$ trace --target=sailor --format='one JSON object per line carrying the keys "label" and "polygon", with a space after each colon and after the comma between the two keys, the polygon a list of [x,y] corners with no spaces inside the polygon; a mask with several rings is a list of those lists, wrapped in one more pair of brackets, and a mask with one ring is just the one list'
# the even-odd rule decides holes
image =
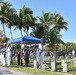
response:
{"label": "sailor", "polygon": [[3,45],[2,45],[0,53],[0,57],[1,67],[3,64],[3,53],[2,48],[3,50]]}
{"label": "sailor", "polygon": [[4,44],[3,47],[2,51],[3,55],[3,66],[5,66],[6,60],[6,44]]}
{"label": "sailor", "polygon": [[36,60],[38,65],[42,64],[40,62],[40,58],[41,48],[40,50],[39,45],[36,45]]}
{"label": "sailor", "polygon": [[6,50],[6,58],[7,66],[10,66],[11,60],[11,48],[12,48],[10,44],[11,43],[9,43]]}

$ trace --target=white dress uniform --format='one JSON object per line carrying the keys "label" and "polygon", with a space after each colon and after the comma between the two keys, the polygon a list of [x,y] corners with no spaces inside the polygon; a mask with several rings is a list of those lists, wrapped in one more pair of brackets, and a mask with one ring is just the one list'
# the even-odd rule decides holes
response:
{"label": "white dress uniform", "polygon": [[7,47],[6,52],[6,58],[7,66],[10,66],[11,60],[11,47],[9,47],[11,46]]}
{"label": "white dress uniform", "polygon": [[0,57],[1,65],[3,65],[3,55],[1,51]]}
{"label": "white dress uniform", "polygon": [[6,60],[5,56],[6,48],[3,47],[2,50],[1,58],[2,62],[2,66],[5,66],[5,62]]}
{"label": "white dress uniform", "polygon": [[5,66],[5,57],[4,56],[5,52],[5,48],[2,48],[1,50],[0,57],[0,61],[2,66]]}
{"label": "white dress uniform", "polygon": [[36,60],[39,65],[40,65],[40,55],[41,51],[38,47],[36,50]]}
{"label": "white dress uniform", "polygon": [[5,60],[4,53],[3,51],[2,60],[3,58],[2,62],[2,66],[5,66]]}

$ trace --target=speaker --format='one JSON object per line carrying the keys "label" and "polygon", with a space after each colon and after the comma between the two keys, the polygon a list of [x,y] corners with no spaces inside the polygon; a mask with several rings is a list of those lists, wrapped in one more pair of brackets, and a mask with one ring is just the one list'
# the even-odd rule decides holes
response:
{"label": "speaker", "polygon": [[41,45],[45,45],[45,41],[46,42],[44,38],[41,38]]}

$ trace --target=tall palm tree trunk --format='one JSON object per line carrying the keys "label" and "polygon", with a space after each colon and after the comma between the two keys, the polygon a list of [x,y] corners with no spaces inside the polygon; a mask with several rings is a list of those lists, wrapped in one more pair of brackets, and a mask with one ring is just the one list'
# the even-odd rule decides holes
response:
{"label": "tall palm tree trunk", "polygon": [[11,28],[10,26],[10,31],[11,39],[13,39],[13,37]]}
{"label": "tall palm tree trunk", "polygon": [[[13,39],[11,27],[10,26],[10,31],[11,39]],[[13,63],[13,55],[12,53],[11,59],[11,63]],[[12,52],[13,54],[13,49]],[[12,46],[13,46],[13,45],[12,44]]]}
{"label": "tall palm tree trunk", "polygon": [[27,29],[26,34],[28,37],[28,31]]}
{"label": "tall palm tree trunk", "polygon": [[6,36],[4,24],[3,22],[3,26],[2,24],[3,27],[4,35],[5,38]]}
{"label": "tall palm tree trunk", "polygon": [[22,32],[22,28],[21,30],[20,28],[21,36],[23,36]]}

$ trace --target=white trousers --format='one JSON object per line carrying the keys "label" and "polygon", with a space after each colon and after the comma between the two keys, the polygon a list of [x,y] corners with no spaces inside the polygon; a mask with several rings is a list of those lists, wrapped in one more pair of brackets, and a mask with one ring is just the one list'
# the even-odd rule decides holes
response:
{"label": "white trousers", "polygon": [[5,61],[4,54],[1,54],[0,57],[1,65],[4,66],[5,66]]}
{"label": "white trousers", "polygon": [[36,59],[37,62],[40,66],[40,56],[37,56]]}
{"label": "white trousers", "polygon": [[12,54],[8,53],[7,52],[6,57],[7,66],[10,66],[11,60],[11,55]]}

